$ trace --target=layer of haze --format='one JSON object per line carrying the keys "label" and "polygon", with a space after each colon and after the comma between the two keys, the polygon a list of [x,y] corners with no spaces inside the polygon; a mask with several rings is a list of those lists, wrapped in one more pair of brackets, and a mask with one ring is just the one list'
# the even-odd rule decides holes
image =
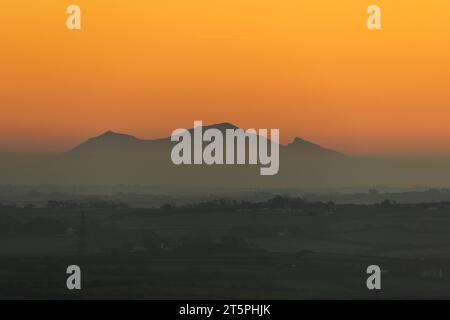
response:
{"label": "layer of haze", "polygon": [[[283,142],[299,136],[329,148],[352,154],[391,155],[450,155],[450,2],[446,0],[413,1],[409,0],[375,1],[382,9],[382,31],[370,31],[366,27],[366,9],[373,1],[349,0],[171,0],[167,1],[85,0],[62,1],[48,0],[2,0],[0,15],[0,150],[59,151],[69,149],[83,140],[107,130],[123,132],[146,138],[166,136],[177,127],[191,127],[195,119],[210,123],[228,121],[245,128],[280,128]],[[79,4],[82,10],[82,31],[70,31],[65,28],[66,9],[69,4]]]}

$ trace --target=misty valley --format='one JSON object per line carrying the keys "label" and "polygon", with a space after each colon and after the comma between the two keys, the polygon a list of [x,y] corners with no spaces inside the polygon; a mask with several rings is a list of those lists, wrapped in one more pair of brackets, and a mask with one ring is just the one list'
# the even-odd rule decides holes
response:
{"label": "misty valley", "polygon": [[[149,140],[110,131],[88,139],[65,153],[36,156],[0,156],[0,298],[85,299],[197,299],[414,298],[450,298],[450,190],[445,187],[450,180],[450,165],[447,159],[373,159],[346,155],[296,137],[291,143],[277,145],[268,155],[268,138],[241,130],[230,122],[175,131],[175,136]],[[181,165],[172,157],[175,150],[176,157],[187,157],[184,164],[205,162],[209,165]],[[219,155],[238,165],[220,166]],[[233,147],[225,146],[227,132],[232,131]],[[264,176],[260,170],[276,170],[276,175]],[[65,273],[79,268],[81,276]],[[254,148],[263,144],[263,156]],[[261,168],[254,166],[259,155]],[[66,286],[71,276],[75,282]]]}

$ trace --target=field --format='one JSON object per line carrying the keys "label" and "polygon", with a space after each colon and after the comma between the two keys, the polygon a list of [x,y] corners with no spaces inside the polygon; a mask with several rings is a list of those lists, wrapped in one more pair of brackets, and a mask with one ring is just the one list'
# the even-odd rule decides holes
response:
{"label": "field", "polygon": [[[364,298],[382,299],[393,298],[450,298],[450,206],[446,203],[403,204],[387,203],[367,205],[338,205],[330,203],[308,203],[282,197],[258,203],[211,202],[180,206],[163,206],[159,208],[132,208],[120,205],[79,205],[55,204],[45,207],[3,206],[0,210],[1,227],[0,258],[0,298],[113,299],[307,299],[316,298],[335,299]],[[73,264],[82,268],[82,291],[71,291],[66,288],[66,267]],[[379,265],[382,270],[382,291],[369,291],[366,286],[366,268],[370,265]]]}

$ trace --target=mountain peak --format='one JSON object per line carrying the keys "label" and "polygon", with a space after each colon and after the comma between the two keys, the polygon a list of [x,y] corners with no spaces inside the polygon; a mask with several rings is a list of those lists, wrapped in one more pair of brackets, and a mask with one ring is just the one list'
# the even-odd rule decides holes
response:
{"label": "mountain peak", "polygon": [[113,131],[109,130],[100,135],[101,136],[107,136],[116,135],[120,135],[120,133],[117,133]]}
{"label": "mountain peak", "polygon": [[288,146],[314,146],[321,147],[313,143],[299,137],[295,137],[293,140]]}
{"label": "mountain peak", "polygon": [[238,128],[237,126],[229,122],[222,122],[224,123],[219,123],[215,125],[218,126],[223,127],[236,128],[234,129]]}
{"label": "mountain peak", "polygon": [[298,148],[307,151],[317,153],[317,152],[321,153],[325,152],[325,153],[338,155],[341,154],[333,150],[327,149],[321,146],[306,140],[299,137],[295,137],[291,143],[287,145],[288,148],[293,149],[294,149]]}
{"label": "mountain peak", "polygon": [[299,137],[295,137],[292,142],[291,144],[302,144],[309,143],[309,142]]}
{"label": "mountain peak", "polygon": [[141,141],[135,137],[131,135],[119,133],[109,130],[99,135],[94,137],[93,137],[82,143],[70,151],[68,153],[78,153],[84,150],[95,151],[99,149],[108,148],[115,148],[120,146],[129,145],[133,145]]}
{"label": "mountain peak", "polygon": [[[227,129],[231,129],[235,130],[240,128],[236,126],[235,125],[228,122],[224,122],[222,123],[218,123],[210,125],[204,125],[203,123],[202,130],[204,131],[210,129],[216,129],[222,132],[223,133],[225,133]],[[192,129],[188,129],[188,131],[192,133],[195,128],[190,128]]]}
{"label": "mountain peak", "polygon": [[218,129],[222,131],[222,130],[231,129],[238,129],[240,128],[231,123],[227,122],[222,122],[224,123],[220,123],[204,126],[203,125],[203,129],[206,130],[211,128]]}
{"label": "mountain peak", "polygon": [[134,140],[138,140],[137,138],[131,135],[120,133],[109,130],[100,135],[89,139],[90,141],[99,140],[112,140],[116,141],[121,140],[127,140],[129,141]]}

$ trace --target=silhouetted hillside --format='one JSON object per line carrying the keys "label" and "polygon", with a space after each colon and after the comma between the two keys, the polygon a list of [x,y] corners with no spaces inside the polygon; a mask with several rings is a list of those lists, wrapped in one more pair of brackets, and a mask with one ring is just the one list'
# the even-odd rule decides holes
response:
{"label": "silhouetted hillside", "polygon": [[[388,160],[351,157],[296,137],[290,144],[280,146],[280,170],[277,176],[259,176],[260,165],[185,165],[177,166],[172,163],[170,156],[174,142],[170,141],[170,137],[152,140],[143,140],[130,135],[108,131],[96,137],[91,138],[69,151],[59,156],[28,157],[0,160],[0,178],[3,184],[19,185],[28,184],[85,185],[147,185],[159,187],[171,187],[278,188],[325,188],[358,187],[379,185],[397,187],[415,187],[419,186],[440,187],[450,187],[450,161],[443,159],[434,160],[426,159],[406,159]],[[227,129],[234,129],[238,127],[230,123],[222,123],[203,127],[203,130],[214,128],[223,132]]]}

